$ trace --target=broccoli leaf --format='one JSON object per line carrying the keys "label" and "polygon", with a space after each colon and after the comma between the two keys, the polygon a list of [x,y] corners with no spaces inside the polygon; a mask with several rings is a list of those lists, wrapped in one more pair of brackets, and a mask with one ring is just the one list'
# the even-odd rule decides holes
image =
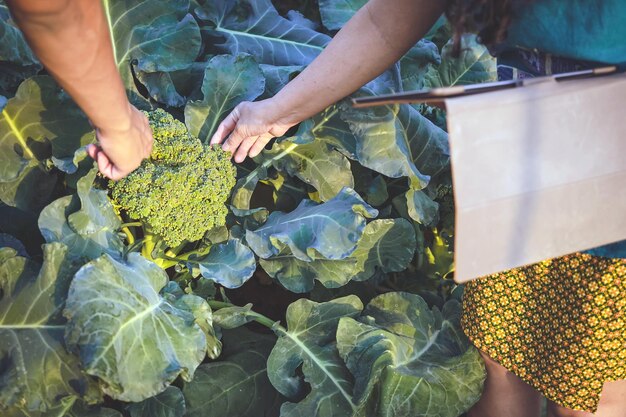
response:
{"label": "broccoli leaf", "polygon": [[271,163],[271,161],[267,161],[258,166],[246,176],[238,180],[232,192],[231,199],[231,204],[233,208],[245,211],[250,210],[252,195],[260,180],[268,178],[267,168]]}
{"label": "broccoli leaf", "polygon": [[358,194],[349,188],[344,188],[336,197],[323,204],[317,204],[310,200],[303,200],[295,210],[289,213],[275,212],[271,213],[266,223],[254,231],[246,230],[246,241],[255,253],[262,258],[267,258],[278,254],[287,246],[295,257],[304,261],[309,261],[321,257],[328,259],[342,259],[350,255],[355,249],[358,241],[365,227],[366,219],[376,217],[378,212],[362,200]]}
{"label": "broccoli leaf", "polygon": [[367,0],[319,0],[319,9],[323,25],[330,30],[340,30],[346,22],[363,6],[367,3]]}
{"label": "broccoli leaf", "polygon": [[[350,167],[350,163],[346,157],[332,148],[321,140],[293,147],[291,142],[287,141],[274,144],[270,150],[264,152],[264,156],[272,158],[272,164],[277,169],[296,177],[313,186],[317,190],[322,201],[328,201],[337,195],[343,187],[354,188],[354,181]],[[273,158],[281,153],[285,154],[279,158]]]}
{"label": "broccoli leaf", "polygon": [[[211,343],[211,310],[205,301],[194,295],[183,295],[181,290],[174,291],[168,286],[163,294],[159,293],[167,283],[167,275],[160,267],[135,253],[130,253],[126,262],[114,260],[107,254],[83,266],[76,274],[70,288],[64,313],[68,320],[65,338],[68,349],[79,353],[84,371],[101,379],[101,390],[113,398],[128,401],[140,401],[160,393],[179,375],[185,380],[190,380],[195,369],[207,354],[207,343]],[[219,351],[214,351],[208,353],[215,357]]]}
{"label": "broccoli leaf", "polygon": [[102,3],[105,10],[113,44],[115,62],[132,100],[137,104],[141,104],[143,100],[134,84],[133,71],[150,73],[157,72],[169,72],[188,68],[200,53],[201,37],[198,25],[193,17],[189,13],[190,0],[106,0]]}
{"label": "broccoli leaf", "polygon": [[256,417],[270,415],[269,411],[275,408],[280,402],[279,395],[269,382],[267,374],[267,359],[276,339],[272,336],[254,333],[244,328],[226,331],[223,338],[225,349],[219,361],[201,365],[198,369],[192,381],[184,385],[183,392],[188,406],[187,417],[204,417],[208,415],[214,415],[222,417]]}
{"label": "broccoli leaf", "polygon": [[401,271],[405,269],[414,256],[416,244],[415,230],[409,221],[400,218],[398,219],[389,219],[375,220],[367,225],[355,251],[351,256],[357,260],[357,268],[358,274],[354,279],[362,281],[370,278],[378,271],[385,273]]}
{"label": "broccoli leaf", "polygon": [[221,308],[214,312],[213,318],[215,325],[223,329],[234,329],[254,321],[255,314],[252,310],[252,304],[249,303],[244,306],[234,306]]}
{"label": "broccoli leaf", "polygon": [[136,75],[138,80],[144,85],[153,99],[170,107],[183,107],[187,100],[178,92],[172,78],[171,74],[167,72],[144,72],[138,71]]}
{"label": "broccoli leaf", "polygon": [[131,404],[126,408],[131,417],[182,417],[185,413],[186,409],[185,402],[183,395],[179,388],[170,385],[166,390],[156,395],[141,402]]}
{"label": "broccoli leaf", "polygon": [[121,227],[121,222],[109,200],[106,192],[92,188],[97,172],[94,168],[84,177],[79,180],[77,187],[77,195],[63,197],[50,204],[42,210],[38,223],[41,232],[48,243],[61,242],[68,246],[70,254],[76,258],[83,258],[94,259],[105,253],[115,257],[121,257],[124,246],[116,231]]}
{"label": "broccoli leaf", "polygon": [[364,166],[392,178],[409,177],[412,189],[420,189],[426,186],[429,180],[429,176],[433,176],[447,168],[449,163],[449,151],[447,134],[423,116],[411,106],[403,106],[393,109],[381,109],[377,115],[372,116],[371,112],[366,113],[355,109],[343,109],[342,115],[352,130],[359,139],[357,143],[357,159]]}
{"label": "broccoli leaf", "polygon": [[299,402],[285,403],[281,409],[281,416],[310,416],[314,417],[345,416],[458,416],[468,409],[480,396],[485,376],[484,365],[477,350],[470,345],[460,328],[460,303],[456,300],[447,301],[441,312],[436,308],[430,310],[421,296],[405,293],[389,293],[374,298],[364,310],[358,298],[353,295],[323,303],[300,299],[287,308],[288,329],[276,328],[279,338],[268,360],[268,374],[273,385],[292,401],[297,401],[307,390],[305,380],[310,386],[310,392]]}
{"label": "broccoli leaf", "polygon": [[340,110],[341,105],[333,105],[310,119],[303,121],[300,125],[295,135],[289,138],[289,141],[298,144],[310,144],[316,142],[322,142],[335,149],[350,159],[357,159],[356,155],[357,139],[346,122],[342,120]]}
{"label": "broccoli leaf", "polygon": [[337,288],[345,285],[351,280],[365,280],[370,278],[379,270],[383,272],[395,272],[404,270],[413,257],[416,244],[415,233],[412,225],[404,219],[375,220],[366,226],[354,252],[347,258],[335,260],[316,258],[309,262],[298,259],[286,249],[279,255],[260,260],[260,264],[269,275],[277,279],[284,287],[293,292],[302,293],[312,291],[314,284],[314,280],[319,280],[326,288]]}
{"label": "broccoli leaf", "polygon": [[383,176],[379,175],[374,176],[358,178],[357,181],[360,180],[363,187],[362,193],[366,201],[373,206],[379,206],[385,203],[389,197],[389,193],[386,182]]}
{"label": "broccoli leaf", "polygon": [[426,77],[425,82],[425,86],[430,88],[481,83],[484,82],[497,81],[497,75],[496,62],[495,58],[491,55],[486,47],[477,41],[476,35],[470,34],[462,36],[460,57],[456,58],[452,56],[453,40],[448,41],[442,50],[442,61],[440,66],[435,70],[431,70]]}
{"label": "broccoli leaf", "polygon": [[426,87],[427,82],[427,78],[431,76],[431,72],[437,70],[442,60],[438,48],[433,42],[423,39],[410,49],[400,60],[400,66],[402,87],[404,91],[420,90]]}
{"label": "broccoli leaf", "polygon": [[12,248],[0,248],[0,364],[0,408],[14,406],[20,408],[24,414],[52,409],[65,397],[84,395],[96,399],[90,389],[88,380],[82,373],[77,359],[65,351],[63,340],[66,325],[60,314],[70,281],[78,266],[69,258],[67,247],[59,243],[43,245],[43,266],[18,255]]}
{"label": "broccoli leaf", "polygon": [[260,265],[270,276],[278,280],[282,286],[291,291],[297,293],[305,293],[310,292],[313,288],[316,280],[320,281],[326,288],[336,288],[344,285],[356,276],[357,270],[357,260],[351,256],[344,259],[330,260],[322,258],[312,260],[307,262],[299,259],[292,254],[288,249],[284,249],[282,252],[267,259],[260,259]]}
{"label": "broccoli leaf", "polygon": [[410,218],[423,225],[430,227],[434,227],[439,219],[439,207],[438,203],[434,201],[425,193],[421,190],[411,189],[405,193],[407,208]]}
{"label": "broccoli leaf", "polygon": [[265,80],[265,90],[261,98],[267,98],[272,97],[282,89],[289,81],[303,70],[305,66],[277,66],[266,64],[262,64],[260,67],[263,73]]}
{"label": "broccoli leaf", "polygon": [[219,52],[235,54],[245,52],[254,56],[258,63],[283,66],[300,65],[307,65],[321,52],[326,44],[330,41],[330,37],[282,17],[277,12],[270,0],[199,0],[200,6],[196,9],[196,13],[201,22],[201,28],[203,35],[224,39],[223,43],[215,45]]}
{"label": "broccoli leaf", "polygon": [[252,276],[256,269],[256,260],[253,252],[238,239],[230,239],[227,242],[213,245],[207,255],[199,259],[193,259],[191,264],[197,264],[203,277],[211,280],[227,288],[239,288]]}
{"label": "broccoli leaf", "polygon": [[[324,303],[316,303],[305,299],[301,299],[291,304],[287,310],[287,330],[278,330],[279,338],[268,359],[268,376],[275,388],[289,399],[296,400],[307,391],[305,381],[311,385],[311,392],[299,402],[285,403],[281,408],[281,417],[318,416],[338,416],[345,417],[362,415],[353,399],[352,392],[352,376],[342,362],[335,345],[335,334],[339,320],[343,317],[357,317],[363,307],[357,296],[349,296]],[[304,377],[300,376],[298,370],[301,366]]]}
{"label": "broccoli leaf", "polygon": [[198,138],[203,142],[208,142],[223,118],[241,101],[252,101],[263,93],[265,86],[265,81],[262,71],[251,56],[242,54],[236,56],[220,55],[211,59],[206,68],[202,88],[204,99],[200,101],[190,101],[185,108],[185,121],[190,133]]}
{"label": "broccoli leaf", "polygon": [[44,161],[53,156],[60,158],[73,155],[76,149],[91,142],[93,138],[93,131],[84,115],[65,93],[61,90],[51,78],[46,76],[38,76],[26,80],[18,89],[16,96],[10,99],[0,115],[0,199],[8,205],[33,212],[37,212],[48,203],[58,179],[58,174],[48,169]]}
{"label": "broccoli leaf", "polygon": [[13,23],[7,8],[4,4],[0,3],[0,39],[3,39],[0,43],[0,94],[4,94],[9,95],[13,93],[15,88],[25,79],[36,74],[42,67],[32,52],[25,40],[22,33]]}
{"label": "broccoli leaf", "polygon": [[456,417],[471,407],[480,397],[485,376],[484,366],[477,350],[470,345],[460,328],[461,305],[454,299],[445,304],[441,313],[436,307],[431,311],[421,297],[407,293],[389,293],[378,296],[370,302],[359,318],[347,317],[340,318],[337,330],[337,347],[341,356],[354,376],[354,399],[361,404],[367,404],[368,416],[412,415],[446,417]]}

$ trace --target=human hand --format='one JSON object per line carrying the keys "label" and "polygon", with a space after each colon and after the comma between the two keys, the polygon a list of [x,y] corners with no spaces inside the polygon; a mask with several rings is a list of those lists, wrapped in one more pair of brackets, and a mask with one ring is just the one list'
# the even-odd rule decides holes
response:
{"label": "human hand", "polygon": [[277,105],[273,99],[268,99],[256,102],[242,102],[223,120],[212,137],[210,143],[212,145],[223,143],[222,148],[233,153],[236,163],[242,163],[247,156],[254,157],[260,153],[272,138],[284,135],[286,131],[300,121],[289,120],[289,118]]}
{"label": "human hand", "polygon": [[99,171],[105,176],[113,180],[119,180],[138,168],[144,158],[148,158],[152,150],[153,136],[146,116],[136,108],[129,104],[129,121],[127,126],[111,129],[95,127],[98,144],[88,145],[87,152],[97,163]]}

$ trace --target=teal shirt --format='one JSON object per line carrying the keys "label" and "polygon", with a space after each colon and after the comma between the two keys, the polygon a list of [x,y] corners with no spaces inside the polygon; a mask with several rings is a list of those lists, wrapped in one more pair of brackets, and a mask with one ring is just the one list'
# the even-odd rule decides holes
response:
{"label": "teal shirt", "polygon": [[543,52],[571,59],[591,61],[607,64],[615,64],[626,68],[626,0],[535,0],[528,4],[521,0],[517,15],[509,29],[507,39],[502,49],[516,48],[537,49]]}
{"label": "teal shirt", "polygon": [[[583,61],[591,61],[600,65],[616,65],[626,70],[626,0],[535,0],[526,5],[524,0],[520,0],[517,15],[510,26],[506,41],[497,47],[494,52],[501,55],[505,64],[516,66],[515,58],[509,62],[506,52],[518,49],[536,50],[559,57]],[[626,258],[626,240],[586,251],[591,255],[615,258]]]}

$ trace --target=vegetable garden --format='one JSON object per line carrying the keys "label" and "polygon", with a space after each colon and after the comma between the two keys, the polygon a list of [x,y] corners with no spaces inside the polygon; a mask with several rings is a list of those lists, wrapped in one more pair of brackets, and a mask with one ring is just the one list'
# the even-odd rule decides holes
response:
{"label": "vegetable garden", "polygon": [[[461,289],[452,282],[453,209],[445,115],[441,110],[423,105],[356,110],[343,101],[289,131],[255,159],[232,165],[221,150],[208,148],[208,140],[221,120],[239,103],[272,96],[314,58],[365,0],[274,1],[266,0],[104,0],[117,64],[133,104],[149,112],[156,139],[152,157],[129,177],[113,185],[97,174],[83,147],[96,140],[88,120],[38,63],[0,2],[0,364],[0,415],[9,417],[351,416],[460,416],[479,398],[484,378],[484,364],[459,327]],[[443,19],[400,62],[355,94],[366,95],[494,80],[495,62],[471,35],[464,38],[460,57],[451,57],[451,30]]]}

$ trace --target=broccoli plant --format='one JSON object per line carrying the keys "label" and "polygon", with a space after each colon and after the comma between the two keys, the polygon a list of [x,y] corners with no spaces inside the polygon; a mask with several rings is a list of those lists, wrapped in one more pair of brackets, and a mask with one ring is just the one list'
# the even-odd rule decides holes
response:
{"label": "broccoli plant", "polygon": [[[168,253],[174,257],[186,243],[200,240],[208,230],[224,224],[228,210],[225,204],[235,183],[236,170],[230,160],[229,154],[220,148],[202,144],[200,140],[189,133],[183,123],[175,119],[168,112],[158,109],[147,114],[154,136],[153,150],[149,159],[144,160],[140,167],[122,180],[109,182],[112,200],[132,219],[141,222],[144,230],[142,254],[148,258],[154,260],[153,252],[157,248],[171,248]],[[130,241],[135,237],[127,233]]]}

